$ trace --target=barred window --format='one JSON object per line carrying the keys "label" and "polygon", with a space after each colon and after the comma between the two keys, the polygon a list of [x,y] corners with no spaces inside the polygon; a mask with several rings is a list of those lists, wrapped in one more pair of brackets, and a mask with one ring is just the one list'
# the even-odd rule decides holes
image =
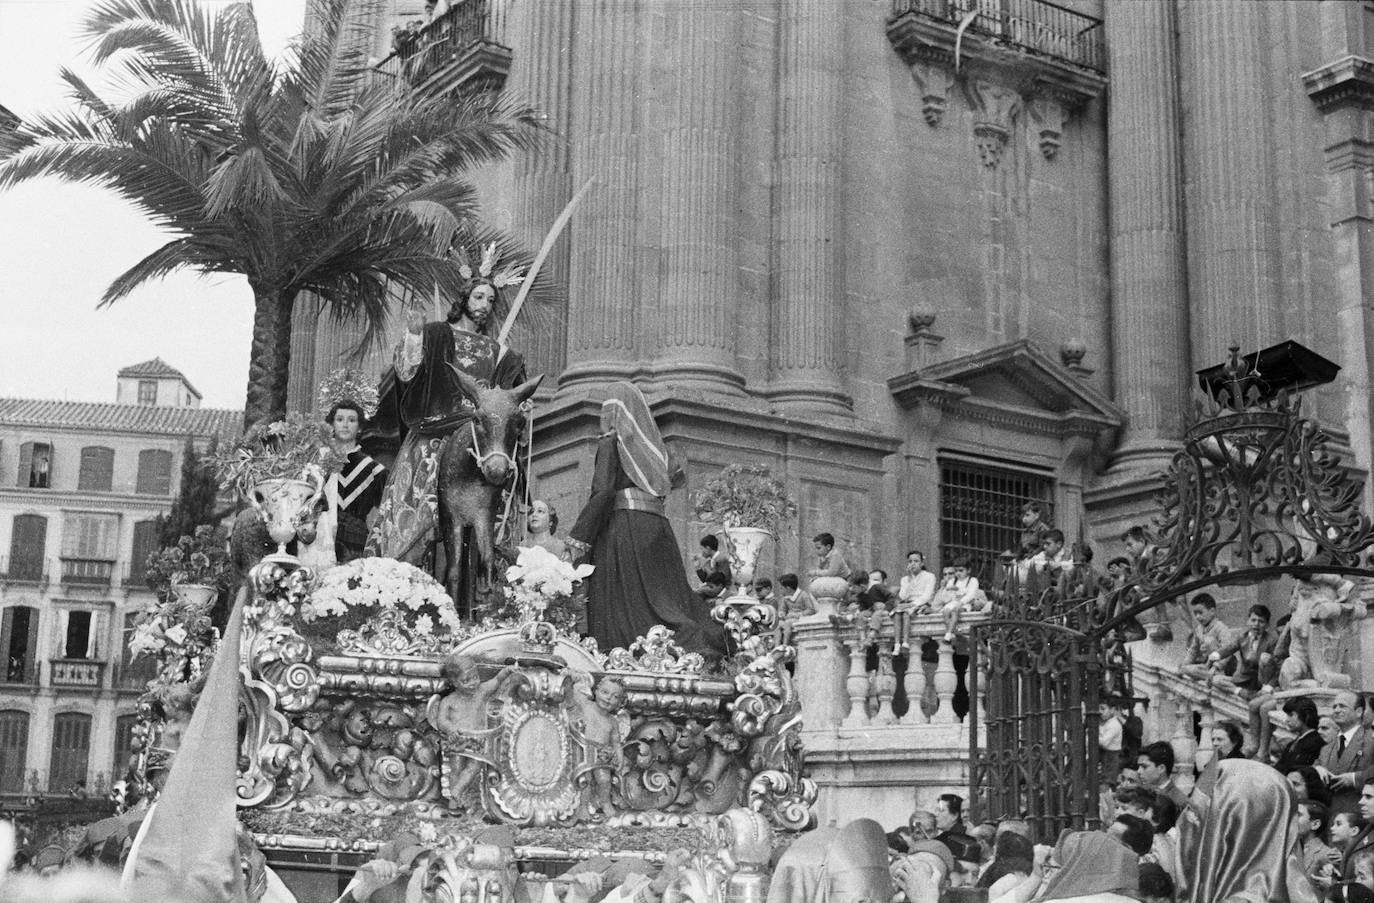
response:
{"label": "barred window", "polygon": [[984,581],[992,577],[1001,554],[1019,551],[1022,530],[1021,509],[1026,502],[1034,500],[1042,504],[1044,521],[1053,524],[1053,482],[1045,475],[988,464],[942,457],[940,461],[940,567],[948,567],[960,556],[969,556],[973,573]]}

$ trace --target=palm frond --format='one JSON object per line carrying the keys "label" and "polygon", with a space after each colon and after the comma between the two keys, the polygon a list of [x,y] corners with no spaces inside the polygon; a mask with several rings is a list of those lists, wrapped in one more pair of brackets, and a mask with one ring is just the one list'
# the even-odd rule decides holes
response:
{"label": "palm frond", "polygon": [[118,276],[105,291],[97,306],[103,308],[125,297],[142,284],[155,279],[161,279],[181,268],[197,265],[200,258],[195,252],[195,243],[189,238],[178,238],[160,247]]}

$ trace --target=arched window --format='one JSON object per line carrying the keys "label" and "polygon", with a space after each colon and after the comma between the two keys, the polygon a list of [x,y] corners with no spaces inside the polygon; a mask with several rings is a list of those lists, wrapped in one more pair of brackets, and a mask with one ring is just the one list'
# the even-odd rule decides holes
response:
{"label": "arched window", "polygon": [[113,449],[99,446],[89,446],[82,449],[78,479],[78,489],[85,491],[110,491],[112,487],[114,454]]}
{"label": "arched window", "polygon": [[89,767],[89,752],[91,736],[91,716],[79,713],[64,713],[56,716],[54,720],[52,751],[48,790],[54,792],[64,792],[86,785]]}
{"label": "arched window", "polygon": [[172,452],[159,449],[146,449],[139,452],[139,462],[136,487],[137,494],[164,495],[171,495]]}
{"label": "arched window", "polygon": [[130,761],[133,755],[133,735],[139,719],[137,714],[119,715],[116,720],[115,737],[115,751],[112,772],[112,780],[117,781],[123,778],[130,768]]}
{"label": "arched window", "polygon": [[19,710],[0,710],[0,793],[19,793],[24,791],[29,721],[29,714]]}
{"label": "arched window", "polygon": [[7,572],[8,580],[37,582],[42,579],[44,572],[44,560],[46,549],[47,517],[35,514],[21,514],[14,517]]}

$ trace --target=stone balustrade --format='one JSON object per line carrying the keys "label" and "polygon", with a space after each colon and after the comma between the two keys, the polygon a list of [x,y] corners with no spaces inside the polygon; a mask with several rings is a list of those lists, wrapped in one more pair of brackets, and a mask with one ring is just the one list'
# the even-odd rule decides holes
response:
{"label": "stone balustrade", "polygon": [[[962,647],[968,626],[987,618],[984,614],[968,614],[954,643],[944,641],[945,623],[935,614],[911,619],[909,653],[903,650],[892,615],[832,613],[832,606],[822,605],[822,613],[798,621],[792,640],[797,649],[796,678],[801,703],[809,770],[820,788],[818,806],[821,823],[845,821],[853,812],[862,811],[889,827],[905,823],[913,807],[931,808],[937,795],[945,791],[967,796],[969,740],[965,719],[956,712],[955,700],[960,691],[959,666],[965,664]],[[922,661],[922,651],[934,643],[936,662]],[[982,706],[981,697],[969,703]]]}

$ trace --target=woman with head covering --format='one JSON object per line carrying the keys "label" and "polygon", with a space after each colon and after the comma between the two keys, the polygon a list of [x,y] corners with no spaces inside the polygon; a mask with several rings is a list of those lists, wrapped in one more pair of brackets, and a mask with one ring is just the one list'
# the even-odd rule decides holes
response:
{"label": "woman with head covering", "polygon": [[1267,903],[1275,899],[1288,903],[1316,903],[1316,893],[1305,876],[1298,846],[1297,798],[1280,773],[1256,761],[1229,759],[1208,764],[1179,820],[1179,866],[1182,873],[1178,899],[1199,903]]}
{"label": "woman with head covering", "polygon": [[1050,880],[1040,901],[1074,901],[1078,903],[1136,903],[1138,887],[1138,856],[1117,839],[1102,832],[1089,831],[1064,834],[1056,848],[1055,857],[1061,867]]}
{"label": "woman with head covering", "polygon": [[659,623],[674,629],[676,641],[689,650],[703,651],[715,630],[710,630],[708,612],[690,587],[674,533],[665,513],[665,499],[682,470],[670,467],[667,450],[642,393],[627,381],[613,384],[601,410],[601,436],[596,452],[591,495],[570,533],[570,542],[596,566],[588,582],[588,629],[603,651],[628,646]]}
{"label": "woman with head covering", "polygon": [[1303,872],[1300,855],[1296,797],[1281,775],[1267,765],[1247,760],[1235,759],[1210,763],[1196,786],[1178,823],[1181,879],[1178,900],[1196,903],[1267,903],[1274,900],[1289,903],[1317,903],[1317,894]]}
{"label": "woman with head covering", "polygon": [[885,833],[876,821],[858,818],[839,830],[822,828],[805,835],[790,847],[780,860],[769,885],[767,903],[889,903],[894,891],[889,865]]}

